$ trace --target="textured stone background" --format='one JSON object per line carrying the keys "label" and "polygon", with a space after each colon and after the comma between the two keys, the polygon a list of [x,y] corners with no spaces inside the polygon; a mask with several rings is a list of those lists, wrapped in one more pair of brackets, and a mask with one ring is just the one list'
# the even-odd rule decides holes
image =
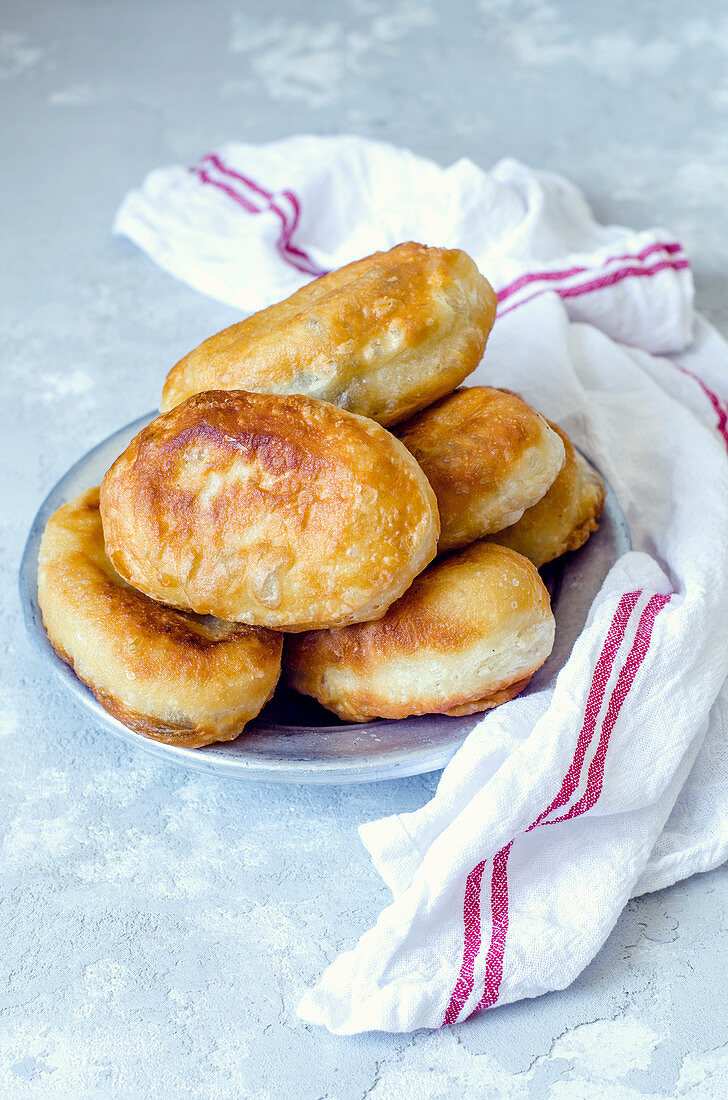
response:
{"label": "textured stone background", "polygon": [[0,180],[3,455],[0,507],[4,623],[0,698],[2,859],[0,985],[0,1095],[11,1097],[260,1097],[340,1100],[472,1096],[565,1100],[728,1096],[728,877],[724,868],[630,904],[600,955],[569,991],[492,1012],[437,1033],[337,1039],[298,1022],[294,1005],[305,986],[367,927],[388,898],[355,836],[358,822],[422,804],[435,787],[436,776],[338,790],[255,787],[187,775],[100,735],[50,679],[26,644],[15,588],[19,555],[33,513],[61,473],[91,446],[156,403],[165,370],[202,338],[235,319],[233,312],[180,286],[109,230],[122,193],[158,165],[190,162],[223,140],[263,141],[297,132],[357,132],[403,144],[446,163],[466,154],[485,167],[505,154],[567,174],[584,188],[601,218],[641,228],[660,223],[681,236],[695,262],[699,306],[728,332],[726,254],[728,218],[728,19],[719,0],[687,5],[671,0],[615,0],[610,5],[532,0],[342,0],[338,3],[160,0],[4,0],[0,12],[0,116],[4,141]]}

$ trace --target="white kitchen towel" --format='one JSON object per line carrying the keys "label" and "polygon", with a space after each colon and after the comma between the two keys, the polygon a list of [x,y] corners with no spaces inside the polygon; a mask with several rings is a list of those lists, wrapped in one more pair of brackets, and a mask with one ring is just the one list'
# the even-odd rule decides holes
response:
{"label": "white kitchen towel", "polygon": [[170,272],[247,313],[271,303],[329,269],[404,239],[467,249],[499,293],[498,317],[481,365],[469,381],[512,387],[565,428],[606,475],[628,519],[634,549],[614,564],[593,604],[586,624],[553,688],[536,678],[524,694],[484,717],[446,768],[434,798],[418,811],[361,826],[361,837],[394,897],[373,928],[330,966],[298,1006],[301,1016],[341,1034],[376,1029],[400,1031],[457,1022],[475,1011],[566,986],[597,953],[629,897],[714,866],[728,856],[728,367],[728,345],[693,309],[692,278],[681,244],[661,229],[642,233],[596,223],[581,193],[564,179],[506,160],[487,173],[464,159],[446,170],[403,150],[353,137],[298,137],[266,146],[226,145],[192,167],[158,170],[125,198],[114,225]]}

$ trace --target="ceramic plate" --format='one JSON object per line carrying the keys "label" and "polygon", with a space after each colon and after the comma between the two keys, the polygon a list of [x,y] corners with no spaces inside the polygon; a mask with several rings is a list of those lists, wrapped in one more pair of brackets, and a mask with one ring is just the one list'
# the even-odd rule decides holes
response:
{"label": "ceramic plate", "polygon": [[[100,483],[106,470],[132,439],[156,414],[149,414],[125,427],[88,452],[64,476],[47,497],[34,520],[24,552],[20,574],[21,597],[29,635],[47,663],[98,726],[100,736],[111,733],[139,749],[187,768],[237,779],[317,783],[347,783],[381,780],[440,770],[447,763],[473,727],[488,715],[450,717],[435,715],[353,724],[341,721],[309,699],[282,688],[237,740],[194,750],[167,745],[136,734],[106,712],[51,647],[43,627],[37,597],[37,558],[41,536],[48,518],[61,505],[85,489]],[[542,572],[551,593],[557,627],[555,647],[549,659],[532,680],[526,691],[540,690],[554,681],[584,624],[593,599],[612,564],[631,547],[628,528],[614,493],[609,489],[599,529],[581,550],[567,555]]]}

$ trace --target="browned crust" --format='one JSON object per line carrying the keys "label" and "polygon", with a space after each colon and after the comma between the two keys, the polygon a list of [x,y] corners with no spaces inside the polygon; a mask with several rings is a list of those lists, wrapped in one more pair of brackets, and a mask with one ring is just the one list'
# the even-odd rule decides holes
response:
{"label": "browned crust", "polygon": [[507,390],[484,386],[462,387],[398,427],[396,434],[422,467],[436,495],[441,519],[441,532],[438,549],[442,553],[468,544],[506,526],[541,498],[557,476],[564,459],[563,446],[546,421],[519,395]]}
{"label": "browned crust", "polygon": [[556,424],[550,424],[564,442],[566,456],[562,469],[548,492],[513,525],[490,536],[491,540],[525,555],[539,568],[567,552],[579,549],[598,528],[606,497],[606,487],[600,475],[574,447],[566,432]]}
{"label": "browned crust", "polygon": [[[239,736],[245,726],[256,714],[252,714],[237,728],[224,732],[219,731],[215,726],[202,723],[186,726],[163,721],[151,714],[144,714],[126,707],[120,699],[96,687],[93,682],[79,674],[72,657],[55,641],[49,635],[49,639],[56,653],[74,672],[80,681],[86,685],[100,704],[110,715],[135,732],[154,740],[168,744],[188,748],[198,748],[213,743],[233,740]],[[280,676],[280,668],[275,681],[263,706],[272,698]]]}
{"label": "browned crust", "polygon": [[[305,664],[307,654],[314,655],[325,651],[332,663],[345,660],[352,667],[364,668],[369,664],[378,665],[381,658],[389,653],[400,655],[414,654],[421,650],[456,652],[471,644],[497,625],[503,613],[500,603],[499,574],[492,569],[492,560],[499,561],[510,582],[515,578],[519,583],[509,591],[508,599],[517,605],[508,611],[522,613],[536,604],[545,608],[550,606],[548,594],[538,574],[526,558],[499,546],[499,554],[488,553],[485,542],[478,542],[439,561],[419,575],[404,595],[378,620],[325,631],[308,632],[290,640],[288,651],[300,654],[301,664]],[[475,603],[476,589],[480,599]],[[478,567],[484,561],[482,572]]]}
{"label": "browned crust", "polygon": [[[240,726],[225,732],[219,730],[214,726],[207,726],[203,723],[199,723],[193,728],[161,721],[153,715],[136,712],[128,708],[117,698],[95,689],[91,684],[87,684],[98,701],[110,715],[132,730],[148,738],[170,745],[187,748],[199,748],[210,744],[234,740],[240,735],[248,722],[257,715],[252,713]],[[278,680],[277,677],[267,697],[257,712],[273,697]]]}
{"label": "browned crust", "polygon": [[376,718],[392,719],[396,720],[431,713],[454,717],[484,712],[512,699],[526,687],[537,669],[534,668],[532,673],[514,683],[497,688],[475,698],[462,695],[441,701],[430,700],[427,705],[415,706],[408,702],[397,705],[384,704],[379,696],[363,691],[353,692],[345,704],[338,703],[329,707],[343,720],[355,722],[369,721]]}
{"label": "browned crust", "polygon": [[522,692],[527,686],[532,678],[532,674],[500,690],[491,692],[477,699],[454,706],[445,712],[449,716],[463,716],[486,711],[512,699]]}
{"label": "browned crust", "polygon": [[[311,632],[288,639],[283,653],[286,681],[295,689],[314,698],[346,720],[364,721],[374,717],[397,718],[426,713],[461,713],[490,708],[520,692],[551,649],[539,641],[533,649],[518,650],[520,635],[534,628],[554,631],[549,596],[534,566],[522,556],[497,545],[480,541],[428,568],[379,621],[330,630]],[[488,664],[488,652],[509,654],[511,645],[517,653],[511,672]],[[494,671],[481,673],[478,666],[484,661]],[[487,641],[487,652],[475,648]],[[437,692],[426,686],[437,680]]]}
{"label": "browned crust", "polygon": [[396,423],[453,389],[478,365],[495,318],[496,295],[466,253],[406,242],[347,265],[304,286],[283,302],[277,303],[207,339],[172,368],[165,382],[161,406],[165,412],[194,393],[212,389],[240,389],[257,392],[306,394],[372,418],[385,425]]}
{"label": "browned crust", "polygon": [[[195,616],[158,603],[134,589],[116,574],[104,550],[97,489],[91,489],[64,505],[50,518],[42,539],[39,560],[39,601],[46,630],[53,647],[109,713],[133,730],[165,743],[193,747],[235,738],[271,696],[280,674],[281,637],[272,632]],[[143,708],[132,701],[143,699],[150,705]]]}
{"label": "browned crust", "polygon": [[101,507],[107,551],[118,573],[136,588],[164,603],[229,620],[289,631],[379,616],[434,556],[439,526],[435,496],[420,468],[400,442],[374,422],[300,395],[265,395],[233,391],[210,391],[198,394],[153,421],[129,445],[105,476],[101,491]]}
{"label": "browned crust", "polygon": [[603,509],[605,497],[603,494],[595,508],[594,513],[586,518],[583,522],[573,529],[565,541],[563,553],[575,551],[585,544],[589,537],[598,529],[599,525],[598,519]]}

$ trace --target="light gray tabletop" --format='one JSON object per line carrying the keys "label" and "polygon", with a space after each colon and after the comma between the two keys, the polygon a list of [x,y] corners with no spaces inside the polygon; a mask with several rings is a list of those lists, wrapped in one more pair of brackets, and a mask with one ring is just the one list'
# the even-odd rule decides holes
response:
{"label": "light gray tabletop", "polygon": [[466,154],[485,167],[505,154],[564,173],[583,187],[601,218],[642,228],[661,223],[681,237],[695,264],[699,307],[728,334],[728,21],[722,4],[615,0],[611,5],[523,0],[345,0],[339,3],[158,0],[4,0],[0,14],[0,116],[4,141],[0,179],[3,460],[0,505],[4,625],[0,692],[2,876],[0,978],[0,1095],[12,1097],[272,1097],[388,1100],[401,1097],[615,1098],[728,1096],[728,876],[723,868],[630,904],[601,953],[569,990],[477,1016],[457,1029],[339,1039],[299,1022],[294,1008],[304,988],[374,920],[389,897],[357,839],[357,823],[421,805],[435,790],[437,775],[343,788],[301,788],[235,783],[174,769],[102,734],[40,664],[25,639],[16,591],[17,568],[28,527],[43,497],[72,462],[111,432],[155,405],[168,366],[208,334],[237,319],[233,311],[189,291],[109,232],[122,193],[158,165],[189,162],[224,140],[264,141],[298,132],[355,132],[399,143],[446,163]]}

